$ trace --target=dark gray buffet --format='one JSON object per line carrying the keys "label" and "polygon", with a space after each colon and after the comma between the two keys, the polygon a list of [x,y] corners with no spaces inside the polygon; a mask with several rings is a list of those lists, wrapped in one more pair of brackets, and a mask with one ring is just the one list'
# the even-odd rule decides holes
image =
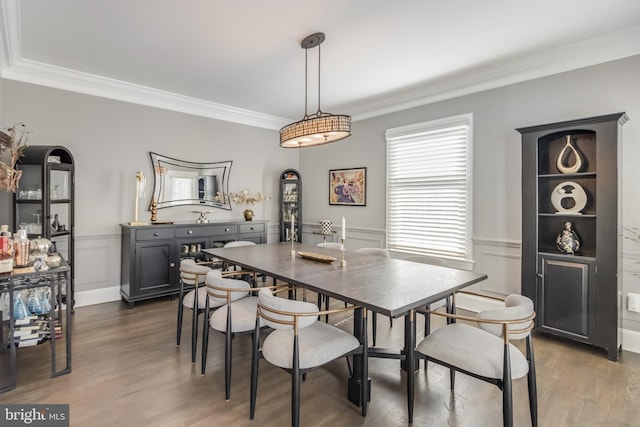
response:
{"label": "dark gray buffet", "polygon": [[179,291],[179,266],[181,258],[205,259],[205,254],[200,250],[221,246],[228,241],[245,240],[261,244],[267,242],[267,220],[255,220],[253,221],[229,221],[219,222],[137,226],[122,225],[121,276],[121,297],[131,309],[137,301],[166,296],[176,295]]}

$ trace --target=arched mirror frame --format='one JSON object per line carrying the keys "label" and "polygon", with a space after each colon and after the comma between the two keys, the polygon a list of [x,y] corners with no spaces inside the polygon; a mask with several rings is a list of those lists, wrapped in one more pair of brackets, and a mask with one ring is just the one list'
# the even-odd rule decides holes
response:
{"label": "arched mirror frame", "polygon": [[205,163],[185,161],[150,152],[151,161],[154,173],[154,185],[152,202],[156,201],[158,209],[186,205],[196,205],[231,210],[230,201],[228,195],[228,183],[232,161],[228,161]]}

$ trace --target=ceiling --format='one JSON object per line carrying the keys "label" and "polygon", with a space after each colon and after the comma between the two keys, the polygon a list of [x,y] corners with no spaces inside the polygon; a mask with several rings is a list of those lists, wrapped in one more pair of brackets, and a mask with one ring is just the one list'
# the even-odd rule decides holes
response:
{"label": "ceiling", "polygon": [[[321,110],[350,116],[358,120],[423,104],[634,55],[640,54],[640,0],[548,0],[526,1],[502,0],[321,0],[103,0],[1,0],[2,23],[0,64],[2,77],[261,127],[276,129],[304,115],[304,51],[299,42],[310,33],[325,32],[326,39],[321,48]],[[317,48],[309,52],[309,114],[317,111]]]}

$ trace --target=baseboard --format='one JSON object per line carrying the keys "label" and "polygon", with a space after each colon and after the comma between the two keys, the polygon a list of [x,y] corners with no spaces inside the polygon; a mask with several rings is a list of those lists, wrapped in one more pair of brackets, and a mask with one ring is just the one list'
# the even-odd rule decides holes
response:
{"label": "baseboard", "polygon": [[83,291],[75,293],[75,308],[80,307],[116,301],[121,299],[119,286],[113,286],[115,287],[102,288],[94,290]]}
{"label": "baseboard", "polygon": [[640,354],[640,332],[631,330],[623,329],[622,332],[622,346],[623,350],[631,352]]}

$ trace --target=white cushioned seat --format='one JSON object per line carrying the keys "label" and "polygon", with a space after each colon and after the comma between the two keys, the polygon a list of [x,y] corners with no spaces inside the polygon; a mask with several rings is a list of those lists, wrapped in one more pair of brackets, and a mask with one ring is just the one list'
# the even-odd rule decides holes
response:
{"label": "white cushioned seat", "polygon": [[[317,321],[299,331],[300,370],[322,365],[338,358],[356,349],[359,345],[358,340],[352,335],[326,323]],[[293,330],[275,330],[266,337],[262,347],[263,357],[272,364],[284,368],[293,368],[293,341],[294,335]]]}
{"label": "white cushioned seat", "polygon": [[[298,340],[300,360],[300,369],[305,369],[322,365],[342,356],[359,347],[359,340],[351,334],[323,322],[318,322],[316,316],[304,316],[299,318]],[[272,364],[284,368],[293,368],[293,347],[294,333],[293,326],[274,322],[264,319],[265,324],[275,329],[265,338],[262,348],[263,357]],[[262,289],[258,297],[262,305],[278,310],[294,313],[315,313],[319,310],[316,305],[305,302],[276,297],[272,293],[270,289]],[[282,315],[267,311],[268,315],[277,319],[292,320],[293,316]]]}
{"label": "white cushioned seat", "polygon": [[[460,323],[455,323],[443,327],[433,332],[421,341],[417,347],[419,352],[446,363],[488,378],[503,379],[503,339],[476,327]],[[525,357],[513,344],[509,344],[512,378],[516,379],[527,375],[528,369],[528,363]]]}
{"label": "white cushioned seat", "polygon": [[[206,304],[207,292],[205,286],[198,287],[198,309],[204,309]],[[193,309],[194,304],[195,290],[192,290],[183,296],[183,306],[188,308]],[[213,298],[209,297],[209,303],[210,308],[219,307],[225,303],[223,302],[215,301]]]}
{"label": "white cushioned seat", "polygon": [[[251,331],[255,328],[258,297],[247,297],[231,303],[232,317],[232,322],[231,332],[235,333]],[[227,322],[227,312],[228,306],[224,305],[212,314],[210,320],[210,326],[214,329],[221,332],[226,332]]]}

